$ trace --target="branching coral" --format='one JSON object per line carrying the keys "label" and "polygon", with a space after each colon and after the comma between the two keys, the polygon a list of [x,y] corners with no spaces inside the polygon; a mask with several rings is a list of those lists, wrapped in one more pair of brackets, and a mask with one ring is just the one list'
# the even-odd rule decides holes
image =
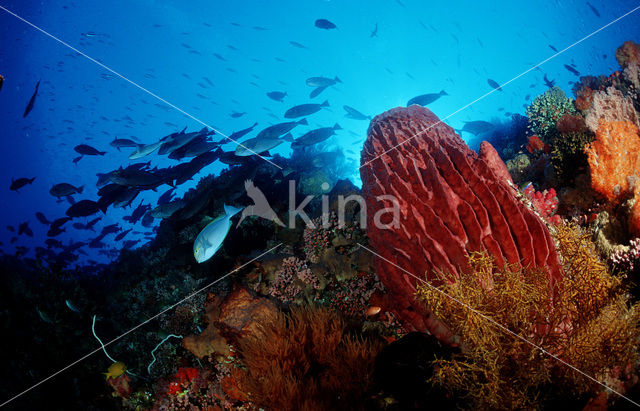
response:
{"label": "branching coral", "polygon": [[249,401],[258,406],[276,410],[348,409],[362,409],[361,396],[366,392],[373,369],[374,358],[381,349],[381,343],[350,336],[346,331],[346,324],[335,311],[325,308],[295,308],[290,315],[281,315],[274,320],[261,322],[256,332],[238,342],[238,352],[245,369],[237,368],[232,371],[241,390],[247,393]]}
{"label": "branching coral", "polygon": [[446,273],[439,273],[442,283],[437,290],[427,286],[419,286],[416,297],[427,304],[439,318],[443,318],[462,339],[463,353],[449,361],[438,360],[433,381],[467,398],[479,409],[520,409],[542,406],[550,383],[559,389],[572,391],[575,396],[593,393],[601,388],[589,379],[553,359],[526,342],[506,332],[478,314],[480,313],[597,379],[614,379],[612,370],[624,369],[638,360],[638,346],[640,311],[638,305],[630,305],[619,286],[619,281],[608,273],[606,267],[597,257],[589,236],[570,226],[558,226],[555,235],[566,274],[560,283],[550,287],[543,269],[522,269],[512,266],[498,270],[487,253],[474,253],[468,258],[474,274],[460,277],[456,282]]}
{"label": "branching coral", "polygon": [[557,86],[548,90],[544,93],[534,99],[530,106],[527,107],[526,112],[529,119],[529,127],[532,133],[538,135],[543,141],[548,143],[552,142],[557,133],[556,124],[561,117],[567,113],[574,114],[576,111],[572,100],[566,97],[565,93]]}

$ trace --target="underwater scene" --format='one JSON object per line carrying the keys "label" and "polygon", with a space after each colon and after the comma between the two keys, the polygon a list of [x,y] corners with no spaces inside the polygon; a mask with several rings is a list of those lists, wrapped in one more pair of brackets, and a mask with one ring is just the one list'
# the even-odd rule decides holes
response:
{"label": "underwater scene", "polygon": [[585,410],[640,409],[640,5],[630,0],[461,1],[377,0],[179,1],[175,0],[0,0],[0,192],[0,408],[10,410]]}

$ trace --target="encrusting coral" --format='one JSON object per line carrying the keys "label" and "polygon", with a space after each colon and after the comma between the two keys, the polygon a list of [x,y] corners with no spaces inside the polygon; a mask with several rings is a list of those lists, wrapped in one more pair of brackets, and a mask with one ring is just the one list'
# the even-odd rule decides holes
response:
{"label": "encrusting coral", "polygon": [[[486,252],[472,253],[468,258],[474,272],[454,281],[450,274],[441,271],[438,289],[425,285],[419,286],[415,296],[428,305],[438,317],[443,318],[462,339],[462,354],[450,360],[438,360],[433,381],[466,398],[476,409],[509,409],[538,408],[553,395],[548,386],[560,387],[578,398],[596,394],[602,387],[523,340],[527,340],[600,381],[605,382],[624,392],[626,382],[633,382],[633,368],[637,365],[640,330],[640,306],[630,304],[620,285],[620,281],[608,272],[605,264],[599,260],[589,236],[572,225],[557,226],[554,233],[565,272],[562,281],[551,287],[543,269],[525,269],[512,265],[499,270]],[[482,314],[521,337],[515,337],[477,313]]]}
{"label": "encrusting coral", "polygon": [[631,122],[611,122],[601,121],[596,133],[596,138],[585,150],[591,174],[592,189],[604,196],[610,202],[615,204],[632,195],[636,181],[640,172],[640,138],[638,134],[638,128]]}

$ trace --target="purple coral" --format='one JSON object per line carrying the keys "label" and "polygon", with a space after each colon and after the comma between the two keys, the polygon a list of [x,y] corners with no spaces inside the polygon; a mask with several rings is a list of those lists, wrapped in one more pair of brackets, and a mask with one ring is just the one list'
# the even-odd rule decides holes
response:
{"label": "purple coral", "polygon": [[613,253],[610,259],[611,263],[615,269],[622,271],[631,271],[634,269],[635,265],[640,257],[640,238],[636,238],[632,240],[631,239],[629,247],[627,250],[619,250]]}
{"label": "purple coral", "polygon": [[276,277],[273,282],[267,288],[267,292],[272,296],[286,303],[293,301],[302,291],[304,286],[307,285],[315,289],[320,288],[319,280],[311,271],[303,260],[295,257],[289,257],[284,259],[281,269],[276,273]]}
{"label": "purple coral", "polygon": [[313,263],[317,263],[323,250],[329,246],[329,231],[328,227],[323,227],[322,224],[321,218],[317,218],[313,220],[314,227],[307,226],[304,231],[303,235],[304,243],[304,250],[307,260]]}

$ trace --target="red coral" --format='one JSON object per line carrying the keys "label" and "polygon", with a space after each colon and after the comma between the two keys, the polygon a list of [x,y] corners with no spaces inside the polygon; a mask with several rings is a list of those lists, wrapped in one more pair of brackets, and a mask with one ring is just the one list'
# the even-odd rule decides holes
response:
{"label": "red coral", "polygon": [[119,396],[125,399],[128,399],[132,393],[133,390],[130,384],[131,380],[127,374],[123,374],[117,377],[112,377],[107,379],[107,383],[112,387],[114,391],[113,396]]}
{"label": "red coral", "polygon": [[583,87],[577,91],[577,97],[575,103],[577,109],[581,111],[586,111],[591,107],[593,100],[593,96],[594,92],[591,88],[587,87]]}
{"label": "red coral", "polygon": [[526,147],[529,152],[533,154],[533,153],[541,151],[545,153],[549,153],[551,151],[549,145],[548,145],[541,140],[537,135],[533,135],[529,137],[528,143]]}
{"label": "red coral", "polygon": [[190,367],[180,367],[174,376],[174,380],[170,382],[167,388],[167,395],[175,395],[183,391],[189,387],[191,383],[197,379],[199,375],[198,369]]}
{"label": "red coral", "polygon": [[556,225],[561,221],[559,216],[554,215],[557,209],[558,201],[555,189],[553,188],[540,192],[535,190],[531,184],[525,188],[524,193],[531,201],[533,206],[540,215]]}
{"label": "red coral", "polygon": [[580,132],[584,132],[586,130],[586,126],[585,121],[583,117],[579,115],[573,115],[566,112],[558,121],[556,127],[560,133]]}
{"label": "red coral", "polygon": [[[442,270],[459,276],[469,272],[468,256],[472,251],[488,250],[500,267],[507,263],[547,268],[551,282],[560,279],[561,268],[553,241],[545,224],[527,206],[517,199],[515,190],[510,184],[505,164],[499,160],[490,144],[483,142],[479,154],[473,153],[452,128],[442,123],[430,110],[417,106],[393,109],[376,117],[371,123],[362,153],[362,169],[363,193],[367,206],[367,232],[372,247],[386,260],[376,259],[376,272],[388,291],[390,305],[408,330],[430,331],[445,341],[450,335],[445,325],[414,301],[416,279],[408,275],[406,271],[420,277],[427,275],[431,280],[435,270]],[[400,223],[397,227],[379,228],[380,215],[389,204],[378,199],[383,195],[391,195],[398,200],[400,211]]]}

